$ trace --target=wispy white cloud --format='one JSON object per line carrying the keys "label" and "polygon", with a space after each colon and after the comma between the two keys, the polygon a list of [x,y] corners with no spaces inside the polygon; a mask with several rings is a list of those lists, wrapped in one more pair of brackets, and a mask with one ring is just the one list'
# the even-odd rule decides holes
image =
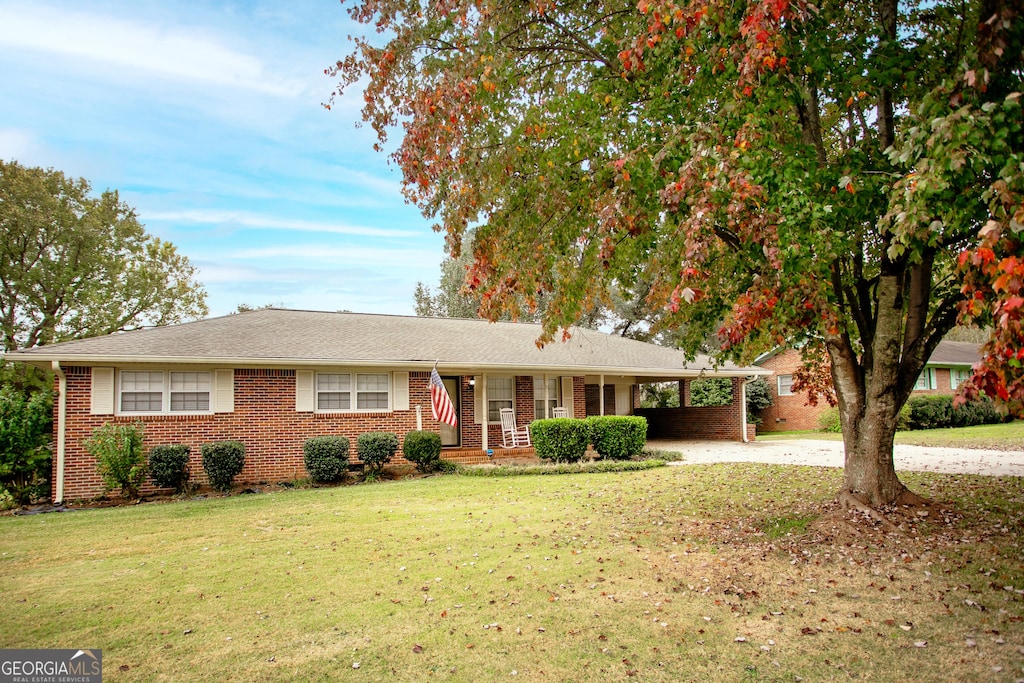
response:
{"label": "wispy white cloud", "polygon": [[299,245],[277,245],[240,250],[227,255],[229,258],[245,260],[274,259],[296,259],[313,262],[329,261],[334,262],[341,262],[362,267],[369,265],[390,265],[408,270],[408,264],[419,263],[433,264],[439,258],[435,251],[427,249],[398,249],[385,247],[359,246],[332,246],[320,244],[301,244]]}
{"label": "wispy white cloud", "polygon": [[179,223],[191,223],[224,227],[239,227],[252,229],[296,231],[339,234],[366,237],[399,238],[422,237],[423,231],[406,230],[347,224],[338,222],[317,221],[269,216],[234,211],[194,209],[192,210],[165,212],[147,212],[141,217],[146,221],[163,221]]}
{"label": "wispy white cloud", "polygon": [[7,127],[9,128],[0,128],[0,160],[14,160],[24,158],[30,155],[37,146],[35,137],[31,131],[25,129]]}
{"label": "wispy white cloud", "polygon": [[256,91],[277,96],[296,97],[304,86],[297,81],[270,72],[260,58],[229,46],[210,30],[200,27],[168,26],[77,11],[60,10],[31,3],[15,3],[0,6],[0,44],[15,48],[61,54],[102,63],[128,71],[141,71],[157,77]]}

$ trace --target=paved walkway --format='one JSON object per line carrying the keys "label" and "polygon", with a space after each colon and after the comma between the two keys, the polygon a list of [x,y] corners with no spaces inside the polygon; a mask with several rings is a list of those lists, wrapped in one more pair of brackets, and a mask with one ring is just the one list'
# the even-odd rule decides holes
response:
{"label": "paved walkway", "polygon": [[[721,441],[683,441],[651,440],[647,447],[682,452],[686,458],[681,464],[724,462],[760,462],[764,463],[842,467],[844,462],[842,441],[801,439],[781,441],[759,441],[748,443]],[[971,474],[1024,476],[1024,451],[1001,451],[897,445],[894,454],[896,471],[922,471]]]}

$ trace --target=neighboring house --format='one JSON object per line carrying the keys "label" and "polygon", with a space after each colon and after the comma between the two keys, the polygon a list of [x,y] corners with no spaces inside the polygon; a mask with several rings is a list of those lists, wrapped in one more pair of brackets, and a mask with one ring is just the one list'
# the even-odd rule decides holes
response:
{"label": "neighboring house", "polygon": [[[56,403],[52,496],[55,501],[93,497],[103,491],[94,460],[81,445],[103,423],[143,423],[146,445],[181,443],[192,447],[192,476],[203,482],[199,447],[216,440],[237,439],[246,445],[246,461],[239,482],[274,481],[304,477],[303,442],[313,436],[335,434],[349,437],[355,462],[355,438],[368,431],[394,431],[401,440],[413,428],[439,431],[446,451],[444,457],[465,462],[485,462],[502,443],[499,409],[513,407],[519,425],[550,414],[554,407],[564,406],[577,419],[592,414],[631,414],[640,382],[675,380],[684,383],[701,375],[733,378],[735,395],[742,396],[744,380],[767,371],[727,364],[716,367],[706,357],[687,364],[683,352],[591,330],[573,329],[571,340],[538,347],[539,326],[470,320],[265,309],[171,326],[120,333],[9,353],[7,359],[55,370],[59,392]],[[673,435],[746,440],[743,400],[721,409],[678,408],[668,421],[652,416],[651,437],[667,423]],[[434,362],[458,411],[458,428],[440,425],[432,418],[428,381]],[[670,423],[686,421],[685,430]]]}
{"label": "neighboring house", "polygon": [[[830,407],[824,399],[820,399],[817,406],[808,406],[806,394],[792,392],[793,375],[801,365],[800,351],[791,349],[768,352],[754,361],[756,365],[774,373],[774,381],[771,380],[773,405],[761,412],[763,423],[757,428],[763,432],[819,429],[819,416]],[[971,342],[941,341],[932,354],[914,389],[915,394],[954,394],[959,386],[971,376],[971,367],[980,360],[979,344]]]}

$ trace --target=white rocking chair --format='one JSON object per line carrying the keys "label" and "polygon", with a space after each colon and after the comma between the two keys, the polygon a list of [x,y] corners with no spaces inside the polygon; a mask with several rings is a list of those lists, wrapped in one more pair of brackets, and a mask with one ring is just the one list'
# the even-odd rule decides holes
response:
{"label": "white rocking chair", "polygon": [[564,407],[556,407],[552,409],[552,418],[568,418],[569,416],[568,408]]}
{"label": "white rocking chair", "polygon": [[528,426],[518,427],[515,420],[513,409],[509,408],[501,408],[500,415],[502,430],[502,443],[505,448],[514,448],[522,446],[530,446],[531,444]]}

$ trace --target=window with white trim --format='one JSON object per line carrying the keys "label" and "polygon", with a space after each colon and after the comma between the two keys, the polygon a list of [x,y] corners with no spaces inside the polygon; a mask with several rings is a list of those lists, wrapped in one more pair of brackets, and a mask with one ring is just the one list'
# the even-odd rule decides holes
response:
{"label": "window with white trim", "polygon": [[789,374],[784,375],[779,375],[777,378],[777,388],[779,396],[786,396],[793,395],[792,385],[793,383],[793,375]]}
{"label": "window with white trim", "polygon": [[487,405],[488,423],[500,423],[500,408],[514,408],[514,377],[487,377]]}
{"label": "window with white trim", "polygon": [[545,405],[545,384],[543,376],[537,376],[533,378],[534,408],[534,414],[536,419],[549,418],[553,416],[552,410],[560,405],[561,397],[558,377],[549,377],[547,383],[547,400]]}
{"label": "window with white trim", "polygon": [[325,412],[336,411],[347,411],[390,410],[390,377],[388,373],[316,373],[316,410]]}
{"label": "window with white trim", "polygon": [[958,386],[969,381],[973,373],[971,369],[957,369],[955,368],[950,370],[951,389],[956,390]]}
{"label": "window with white trim", "polygon": [[932,390],[936,388],[935,373],[934,368],[927,368],[922,371],[915,384],[914,390]]}
{"label": "window with white trim", "polygon": [[317,410],[325,411],[346,410],[351,409],[351,378],[350,374],[332,373],[318,373],[316,386]]}
{"label": "window with white trim", "polygon": [[362,410],[386,410],[389,406],[389,379],[387,373],[378,373],[374,374],[356,374],[356,408]]}
{"label": "window with white trim", "polygon": [[212,372],[207,371],[121,371],[118,406],[121,413],[208,413],[211,409]]}

